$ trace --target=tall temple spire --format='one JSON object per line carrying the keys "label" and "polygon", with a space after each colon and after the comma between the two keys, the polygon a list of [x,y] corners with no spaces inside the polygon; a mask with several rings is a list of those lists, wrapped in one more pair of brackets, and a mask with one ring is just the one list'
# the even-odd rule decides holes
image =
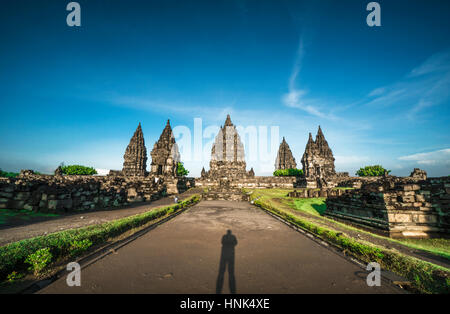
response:
{"label": "tall temple spire", "polygon": [[303,170],[306,178],[309,180],[316,182],[320,182],[321,187],[325,179],[336,175],[334,163],[334,158],[331,150],[327,142],[320,126],[319,125],[315,141],[313,140],[311,132],[309,134],[309,138],[301,161],[303,166]]}
{"label": "tall temple spire", "polygon": [[297,165],[294,158],[289,146],[286,141],[284,137],[279,147],[275,163],[275,170],[284,169],[294,169],[298,166]]}
{"label": "tall temple spire", "polygon": [[233,122],[232,124],[230,116],[228,113],[224,126],[233,126]]}
{"label": "tall temple spire", "polygon": [[166,125],[161,134],[158,141],[154,145],[153,149],[151,153],[152,160],[151,167],[151,173],[155,175],[161,175],[176,176],[176,169],[177,165],[180,160],[180,155],[178,149],[172,129],[170,125],[170,121],[168,118]]}
{"label": "tall temple spire", "polygon": [[145,145],[144,137],[142,132],[141,123],[139,122],[138,126],[131,139],[129,144],[126,149],[124,156],[124,160],[122,173],[127,176],[143,176],[146,174],[147,152]]}
{"label": "tall temple spire", "polygon": [[228,178],[235,177],[248,177],[249,174],[246,172],[246,168],[244,148],[236,128],[231,121],[229,113],[226,118],[224,126],[219,131],[212,146],[211,153],[210,170],[207,176],[214,177]]}

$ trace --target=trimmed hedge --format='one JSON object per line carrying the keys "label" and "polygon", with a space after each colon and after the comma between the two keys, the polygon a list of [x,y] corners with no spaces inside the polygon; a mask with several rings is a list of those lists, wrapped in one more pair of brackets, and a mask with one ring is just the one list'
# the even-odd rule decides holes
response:
{"label": "trimmed hedge", "polygon": [[265,203],[257,199],[255,199],[254,204],[305,230],[314,233],[323,240],[333,244],[341,248],[351,255],[358,259],[367,263],[374,262],[379,263],[382,268],[392,271],[410,280],[414,288],[423,293],[450,293],[450,272],[447,268],[441,267],[425,261],[393,251],[373,245],[368,245],[360,242],[352,238],[334,231],[322,227]]}
{"label": "trimmed hedge", "polygon": [[127,231],[145,224],[148,222],[170,214],[180,209],[199,202],[201,197],[197,194],[177,204],[160,208],[154,209],[144,213],[127,217],[97,225],[63,231],[54,233],[44,236],[40,236],[11,243],[4,246],[0,247],[0,281],[2,281],[13,271],[19,271],[23,272],[27,270],[26,258],[39,250],[45,248],[49,248],[54,259],[63,258],[74,254],[71,248],[74,242],[88,240],[94,245],[103,243],[112,237],[117,236]]}

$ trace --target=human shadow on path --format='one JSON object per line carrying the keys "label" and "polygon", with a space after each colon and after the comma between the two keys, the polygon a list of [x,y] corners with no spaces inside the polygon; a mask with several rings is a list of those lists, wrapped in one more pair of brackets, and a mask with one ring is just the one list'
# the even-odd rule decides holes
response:
{"label": "human shadow on path", "polygon": [[216,293],[221,294],[223,286],[224,277],[225,271],[228,265],[229,287],[231,295],[236,293],[236,286],[234,270],[235,252],[235,246],[237,245],[237,241],[236,237],[232,234],[231,230],[227,230],[227,232],[222,238],[222,246],[220,264],[219,269],[219,273],[217,278],[216,287]]}

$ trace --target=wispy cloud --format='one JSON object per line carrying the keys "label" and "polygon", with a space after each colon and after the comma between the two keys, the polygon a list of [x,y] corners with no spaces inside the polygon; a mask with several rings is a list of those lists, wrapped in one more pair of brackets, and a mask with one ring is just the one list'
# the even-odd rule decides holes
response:
{"label": "wispy cloud", "polygon": [[397,159],[404,161],[409,161],[414,162],[420,165],[443,165],[450,166],[450,148],[444,149],[430,152],[422,153],[418,153],[410,155],[400,157]]}
{"label": "wispy cloud", "polygon": [[305,89],[298,89],[296,85],[299,75],[301,71],[302,63],[304,56],[304,43],[303,38],[301,36],[295,62],[289,79],[288,92],[287,94],[283,95],[282,100],[285,105],[292,108],[297,108],[302,110],[316,117],[334,120],[337,118],[333,114],[329,113],[325,113],[320,110],[320,106],[319,101],[307,97],[308,91]]}
{"label": "wispy cloud", "polygon": [[368,95],[370,97],[379,96],[383,94],[384,94],[385,90],[385,88],[381,87],[382,88],[377,88],[371,91]]}
{"label": "wispy cloud", "polygon": [[415,77],[425,75],[432,73],[450,71],[450,51],[440,52],[435,54],[430,57],[420,65],[412,70],[408,76],[411,77]]}
{"label": "wispy cloud", "polygon": [[373,98],[366,102],[367,106],[383,108],[391,106],[405,107],[401,115],[411,120],[415,120],[419,114],[428,108],[439,105],[450,99],[450,51],[438,52],[430,57],[421,64],[411,70],[405,77],[391,85],[378,88],[373,90],[368,96]]}

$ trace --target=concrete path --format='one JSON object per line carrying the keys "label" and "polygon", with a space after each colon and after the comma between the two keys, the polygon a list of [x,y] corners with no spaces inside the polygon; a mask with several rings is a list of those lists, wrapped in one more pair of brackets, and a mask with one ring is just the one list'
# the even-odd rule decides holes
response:
{"label": "concrete path", "polygon": [[[154,208],[174,204],[174,197],[166,197],[152,202],[138,203],[116,208],[103,210],[81,211],[74,213],[67,214],[54,218],[38,218],[16,225],[8,225],[0,227],[0,246],[20,240],[48,234],[68,229],[80,228],[86,226],[98,224],[146,212]],[[181,194],[177,197],[181,201],[200,191],[198,189],[193,189]]]}
{"label": "concrete path", "polygon": [[[389,284],[383,280],[381,287],[369,287],[366,283],[366,272],[360,267],[294,230],[246,202],[203,201],[175,218],[167,222],[81,271],[81,287],[67,287],[64,277],[43,289],[38,293],[196,293],[201,294],[216,293],[220,260],[234,262],[234,284],[238,293],[403,293],[400,289]],[[237,245],[230,244],[222,251],[221,239],[229,228],[237,239]],[[229,274],[228,269],[223,275],[223,293],[229,293],[230,289]]]}

